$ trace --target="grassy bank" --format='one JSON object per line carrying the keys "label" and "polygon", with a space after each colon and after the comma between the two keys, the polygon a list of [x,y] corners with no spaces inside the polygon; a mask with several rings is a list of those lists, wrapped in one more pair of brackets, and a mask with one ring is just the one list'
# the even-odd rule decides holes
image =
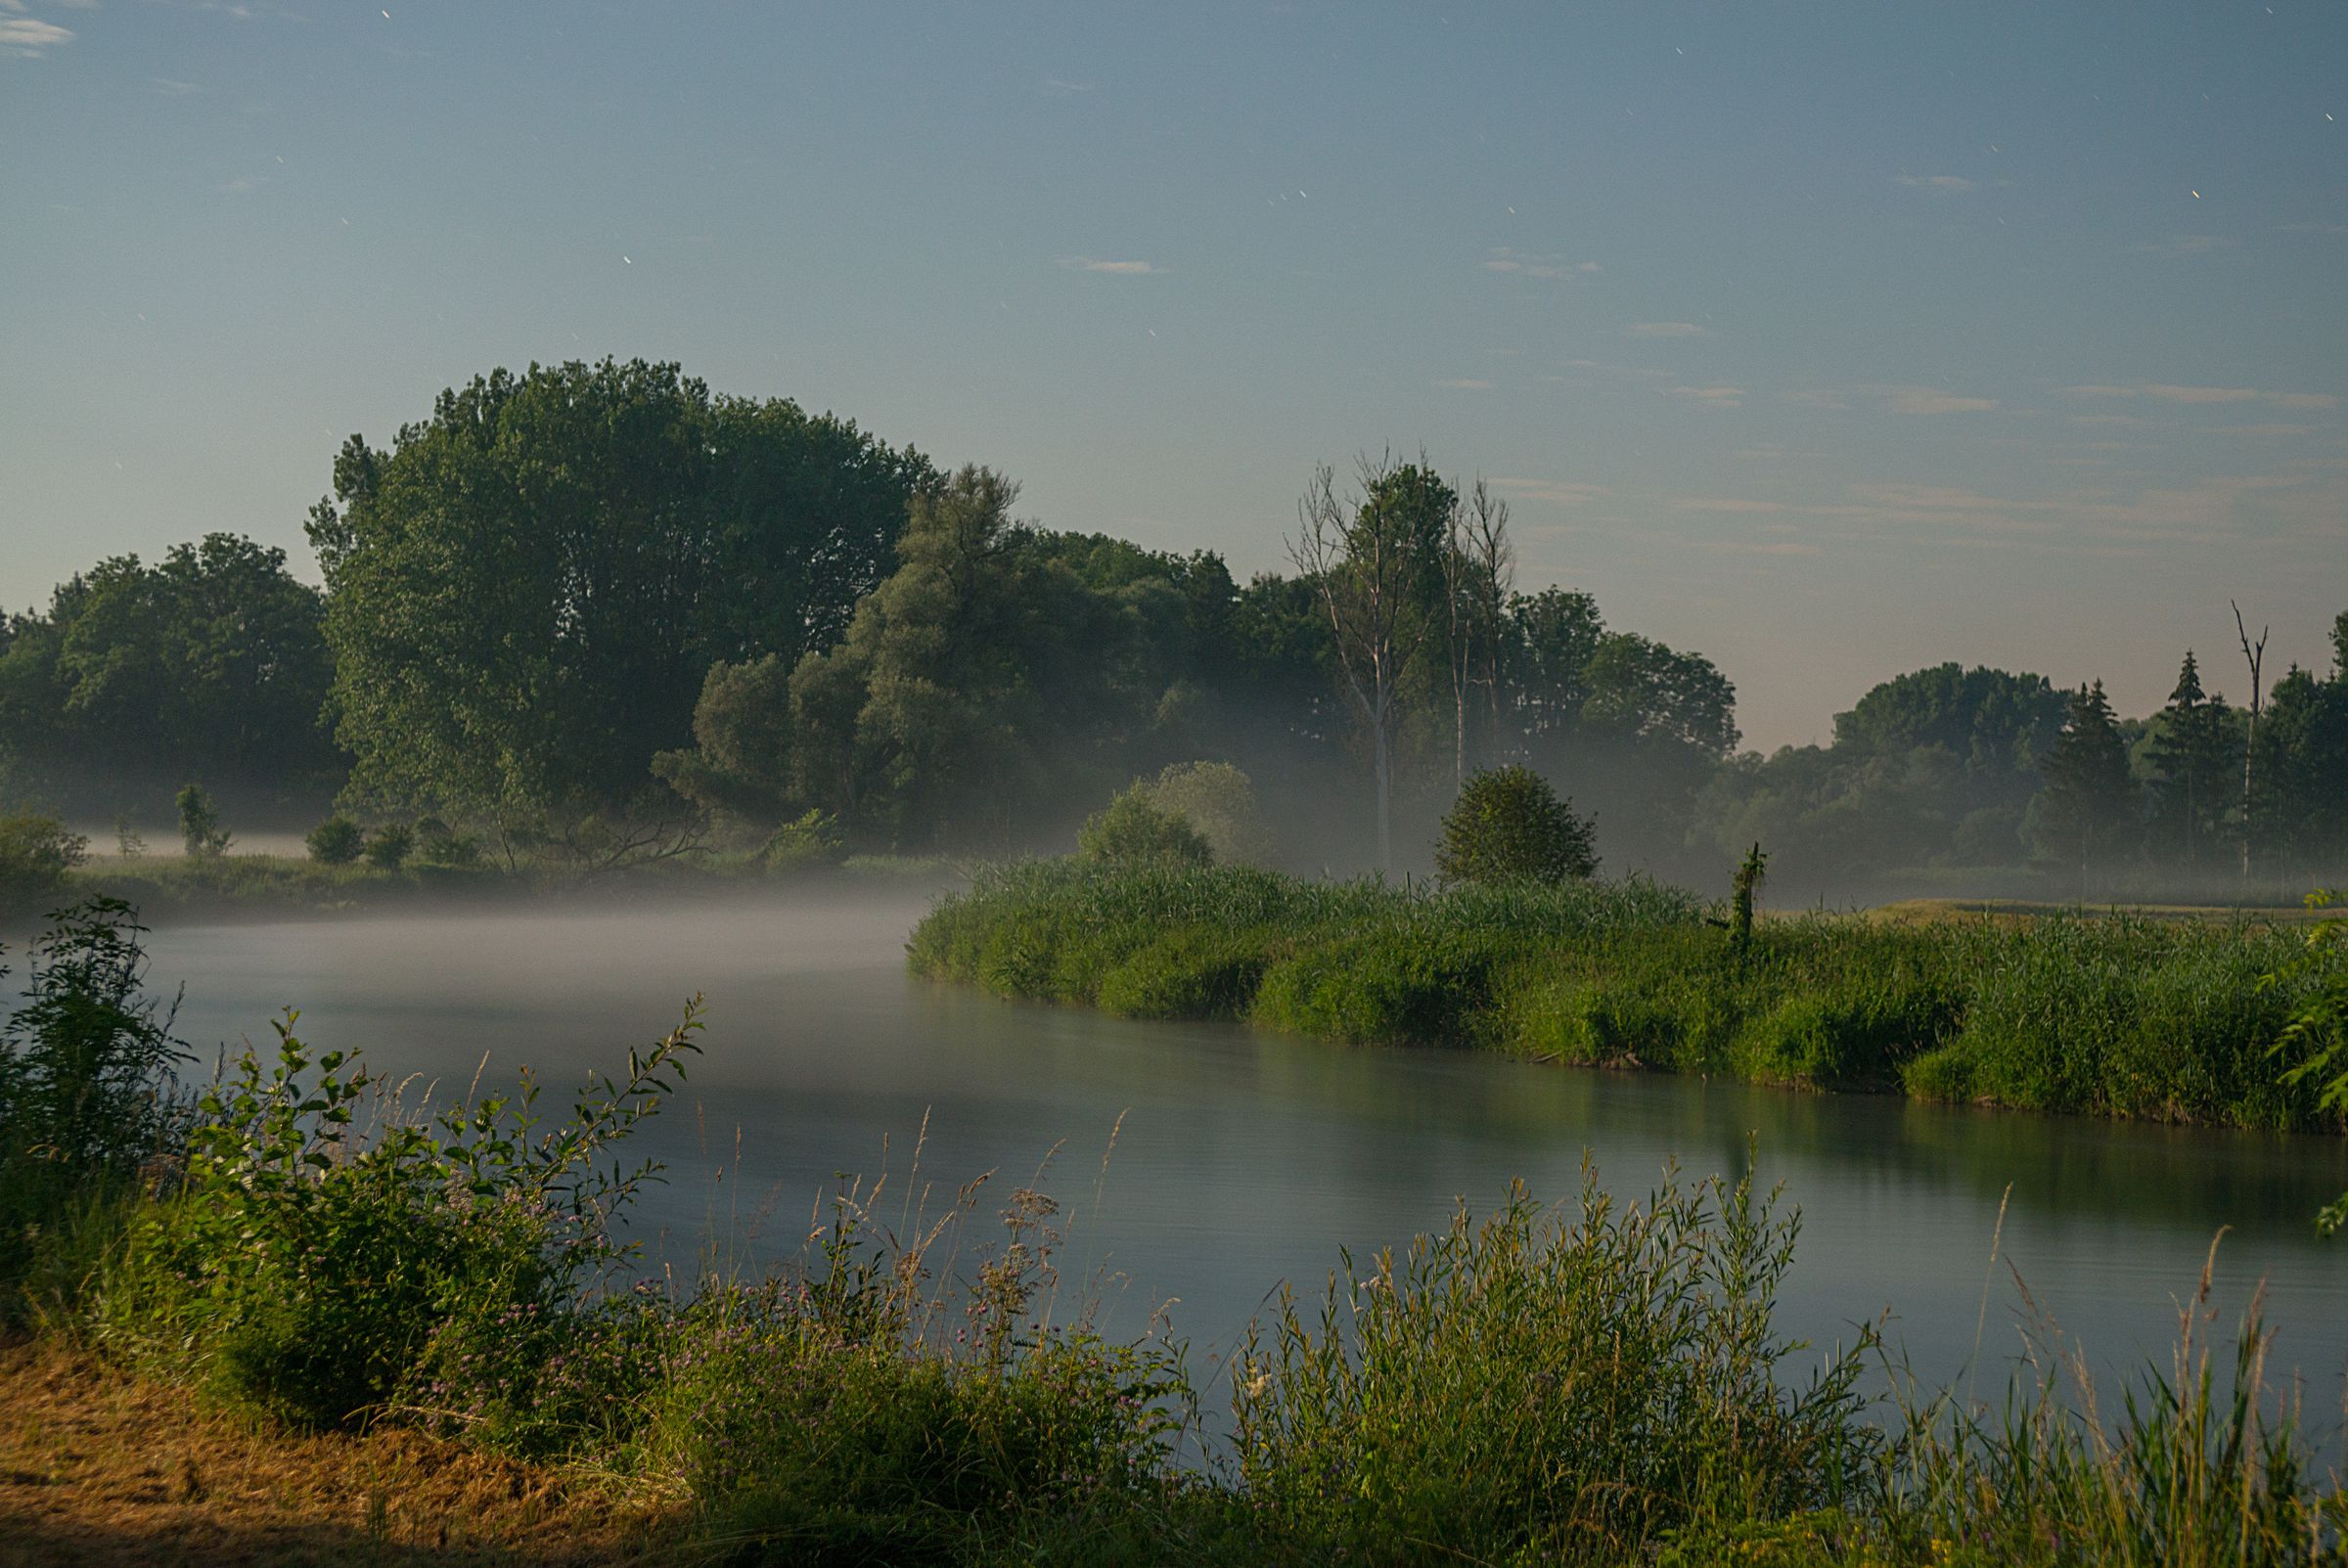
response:
{"label": "grassy bank", "polygon": [[[1826,1355],[1784,1339],[1772,1313],[1798,1240],[1798,1217],[1747,1180],[1666,1181],[1635,1202],[1616,1201],[1594,1171],[1561,1206],[1519,1191],[1394,1253],[1340,1261],[1321,1291],[1280,1291],[1211,1381],[1162,1333],[1111,1340],[1095,1331],[1085,1280],[1062,1278],[1066,1220],[1048,1194],[972,1183],[933,1212],[920,1184],[844,1185],[800,1253],[773,1267],[649,1277],[617,1225],[652,1168],[630,1163],[624,1145],[699,1057],[699,1013],[543,1115],[533,1090],[429,1108],[283,1021],[276,1045],[183,1092],[173,1081],[168,1018],[148,1001],[129,912],[100,905],[52,933],[0,1038],[0,1311],[32,1347],[0,1354],[0,1545],[26,1561],[652,1561],[798,1564],[1707,1564],[1873,1565],[2340,1563],[2348,1507],[2336,1476],[2319,1469],[2289,1391],[2269,1385],[2256,1317],[2213,1356],[2206,1294],[2188,1300],[2175,1363],[2100,1399],[2057,1337],[1994,1408],[1913,1388],[1871,1400],[1872,1334]],[[1653,918],[1636,890],[1598,919]]]}
{"label": "grassy bank", "polygon": [[1243,868],[1175,871],[1100,870],[1061,860],[997,868],[941,900],[908,944],[913,969],[1014,997],[1091,1006],[1129,1017],[1230,1018],[1334,1041],[1479,1047],[1581,1064],[1708,1073],[1793,1087],[1899,1092],[1922,1098],[2126,1117],[2338,1132],[2344,1123],[2269,1050],[2313,979],[2265,982],[2302,947],[2298,933],[2263,922],[2000,916],[1891,921],[1815,915],[1762,920],[1743,946],[1692,896],[1642,882],[1440,891],[1370,881],[1318,882]]}

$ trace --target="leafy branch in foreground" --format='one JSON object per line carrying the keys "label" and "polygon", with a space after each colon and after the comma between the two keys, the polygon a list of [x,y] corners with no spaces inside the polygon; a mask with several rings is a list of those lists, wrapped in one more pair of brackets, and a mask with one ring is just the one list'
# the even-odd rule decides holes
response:
{"label": "leafy branch in foreground", "polygon": [[[2282,1075],[2285,1084],[2316,1083],[2322,1109],[2348,1115],[2348,917],[2315,920],[2307,931],[2304,949],[2289,963],[2264,978],[2263,986],[2295,984],[2306,988],[2303,1000],[2272,1049],[2277,1055],[2296,1055],[2300,1058]],[[2348,1224],[2348,1192],[2319,1213],[2318,1230],[2329,1236]],[[2313,911],[2332,907],[2342,899],[2337,890],[2319,890],[2307,896],[2306,903]]]}

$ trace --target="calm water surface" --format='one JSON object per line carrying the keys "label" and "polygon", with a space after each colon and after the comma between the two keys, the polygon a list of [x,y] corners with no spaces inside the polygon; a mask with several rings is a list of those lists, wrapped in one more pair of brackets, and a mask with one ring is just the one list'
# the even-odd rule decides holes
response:
{"label": "calm water surface", "polygon": [[[2304,1373],[2311,1415],[2335,1428],[2348,1363],[2348,1242],[2318,1242],[2309,1217],[2348,1184],[2348,1142],[2166,1129],[1913,1105],[1893,1098],[1796,1095],[1698,1080],[1545,1067],[1465,1053],[1346,1049],[1222,1026],[1129,1023],[1077,1010],[1016,1005],[906,977],[900,946],[920,905],[877,899],[844,904],[180,926],[154,934],[155,980],[187,987],[180,1033],[203,1049],[268,1036],[268,1018],[294,1005],[312,1043],[364,1050],[379,1069],[464,1089],[487,1053],[489,1082],[531,1064],[558,1090],[666,1030],[687,995],[706,995],[708,1053],[642,1142],[671,1168],[635,1222],[655,1252],[684,1262],[710,1232],[789,1250],[839,1173],[908,1176],[909,1152],[926,1116],[922,1174],[944,1202],[966,1178],[996,1169],[1005,1193],[1060,1147],[1044,1185],[1080,1214],[1067,1258],[1119,1271],[1129,1282],[1107,1304],[1110,1328],[1138,1332],[1166,1299],[1197,1371],[1217,1360],[1282,1278],[1317,1289],[1343,1245],[1360,1254],[1444,1223],[1458,1198],[1488,1208],[1520,1176],[1544,1198],[1571,1198],[1586,1149],[1618,1195],[1642,1193],[1672,1160],[1696,1176],[1735,1168],[1756,1135],[1764,1171],[1802,1211],[1802,1238],[1781,1323],[1824,1345],[1881,1316],[1919,1372],[1946,1382],[1968,1365],[1989,1282],[1980,1387],[1986,1394],[2018,1348],[2022,1307],[2010,1274],[2105,1366],[2164,1356],[2215,1232],[2225,1327],[2263,1278],[2280,1363]],[[1999,1266],[1989,1269],[2001,1196],[2010,1188]],[[1104,1179],[1101,1157],[1124,1118]]]}

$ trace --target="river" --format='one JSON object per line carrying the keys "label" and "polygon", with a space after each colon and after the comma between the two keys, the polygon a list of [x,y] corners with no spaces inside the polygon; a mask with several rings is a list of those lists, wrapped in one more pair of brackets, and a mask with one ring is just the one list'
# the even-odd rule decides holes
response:
{"label": "river", "polygon": [[1317,1291],[1343,1245],[1361,1255],[1445,1222],[1459,1198],[1489,1208],[1519,1176],[1543,1198],[1571,1199],[1586,1149],[1618,1196],[1644,1193],[1672,1159],[1697,1177],[1737,1167],[1756,1137],[1763,1173],[1803,1215],[1799,1253],[1780,1308],[1780,1325],[1824,1347],[1888,1313],[1888,1336],[1922,1377],[1944,1383],[1970,1374],[1983,1395],[2003,1386],[2026,1314],[2013,1278],[2106,1369],[2168,1357],[2178,1315],[2219,1229],[2219,1327],[2229,1330],[2260,1279],[2278,1340],[2272,1364],[2303,1373],[2310,1422],[2336,1431],[2348,1360],[2348,1242],[2316,1238],[2311,1215],[2348,1184],[2348,1141],[2103,1123],[1529,1064],[1473,1053],[1341,1048],[1219,1025],[1139,1023],[1001,1000],[907,977],[901,943],[921,905],[905,898],[176,926],[153,934],[154,983],[187,988],[178,1033],[203,1051],[270,1037],[268,1019],[291,1005],[314,1045],[364,1051],[376,1069],[461,1093],[479,1071],[494,1084],[527,1062],[560,1093],[667,1029],[691,993],[706,997],[706,1054],[640,1144],[670,1167],[634,1221],[652,1258],[687,1267],[709,1236],[736,1250],[791,1250],[841,1172],[909,1183],[912,1146],[927,1121],[920,1174],[935,1211],[966,1179],[996,1170],[992,1203],[1059,1150],[1041,1186],[1069,1205],[1065,1277],[1122,1276],[1099,1293],[1109,1331],[1139,1333],[1162,1303],[1203,1378],[1281,1279]]}

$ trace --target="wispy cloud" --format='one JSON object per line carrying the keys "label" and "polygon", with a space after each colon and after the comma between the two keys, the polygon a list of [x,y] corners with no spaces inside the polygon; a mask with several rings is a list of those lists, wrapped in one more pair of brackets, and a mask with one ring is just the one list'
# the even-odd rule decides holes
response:
{"label": "wispy cloud", "polygon": [[2280,225],[2280,232],[2335,236],[2348,234],[2348,224],[2333,222],[2296,222]]}
{"label": "wispy cloud", "polygon": [[1601,273],[1604,269],[1596,261],[1567,262],[1558,254],[1526,252],[1504,246],[1494,249],[1481,265],[1483,270],[1543,280],[1561,280]]}
{"label": "wispy cloud", "polygon": [[1086,82],[1079,82],[1056,78],[1046,78],[1043,84],[1047,93],[1058,95],[1089,94],[1095,91],[1094,83]]}
{"label": "wispy cloud", "polygon": [[1829,410],[1846,410],[1849,405],[1843,393],[1827,389],[1790,389],[1782,391],[1778,395],[1784,400],[1804,406]]}
{"label": "wispy cloud", "polygon": [[203,93],[204,89],[200,84],[159,77],[150,78],[150,91],[162,96],[186,96]]}
{"label": "wispy cloud", "polygon": [[0,54],[29,59],[41,58],[47,51],[70,43],[76,35],[71,29],[29,17],[0,17]]}
{"label": "wispy cloud", "polygon": [[1057,264],[1064,268],[1096,273],[1119,275],[1147,275],[1157,274],[1162,270],[1146,260],[1117,260],[1077,256],[1058,258]]}
{"label": "wispy cloud", "polygon": [[2094,383],[2060,387],[2063,396],[2108,398],[2132,398],[2140,395],[2159,401],[2183,405],[2224,405],[2262,401],[2276,407],[2308,410],[2330,410],[2339,406],[2339,396],[2330,393],[2275,391],[2253,388],[2152,383],[2134,385]]}
{"label": "wispy cloud", "polygon": [[1741,406],[1744,390],[1735,386],[1705,386],[1678,385],[1667,389],[1666,395],[1704,406],[1719,408],[1737,408]]}
{"label": "wispy cloud", "polygon": [[1454,390],[1491,390],[1494,383],[1488,380],[1472,379],[1446,379],[1435,381],[1433,384],[1439,388]]}
{"label": "wispy cloud", "polygon": [[1622,330],[1625,336],[1644,338],[1688,338],[1713,336],[1710,330],[1700,325],[1688,322],[1667,321],[1663,322],[1641,322],[1628,325]]}
{"label": "wispy cloud", "polygon": [[2160,241],[2144,243],[2133,247],[2137,252],[2172,256],[2192,256],[2238,248],[2240,242],[2235,238],[2207,235],[2179,235]]}
{"label": "wispy cloud", "polygon": [[1566,368],[1642,380],[1670,380],[1673,373],[1664,370],[1613,364],[1586,358],[1576,358],[1565,361]]}
{"label": "wispy cloud", "polygon": [[1912,416],[1923,416],[1987,411],[1999,407],[1996,399],[1954,394],[1919,384],[1885,388],[1892,412]]}
{"label": "wispy cloud", "polygon": [[1511,497],[1548,503],[1566,508],[1580,507],[1612,494],[1609,487],[1596,484],[1523,477],[1495,477],[1488,481],[1495,488],[1507,492]]}
{"label": "wispy cloud", "polygon": [[1920,176],[1902,174],[1896,177],[1897,184],[1912,188],[1927,189],[1954,194],[1972,191],[1977,188],[1975,181],[1961,176],[1949,175]]}

